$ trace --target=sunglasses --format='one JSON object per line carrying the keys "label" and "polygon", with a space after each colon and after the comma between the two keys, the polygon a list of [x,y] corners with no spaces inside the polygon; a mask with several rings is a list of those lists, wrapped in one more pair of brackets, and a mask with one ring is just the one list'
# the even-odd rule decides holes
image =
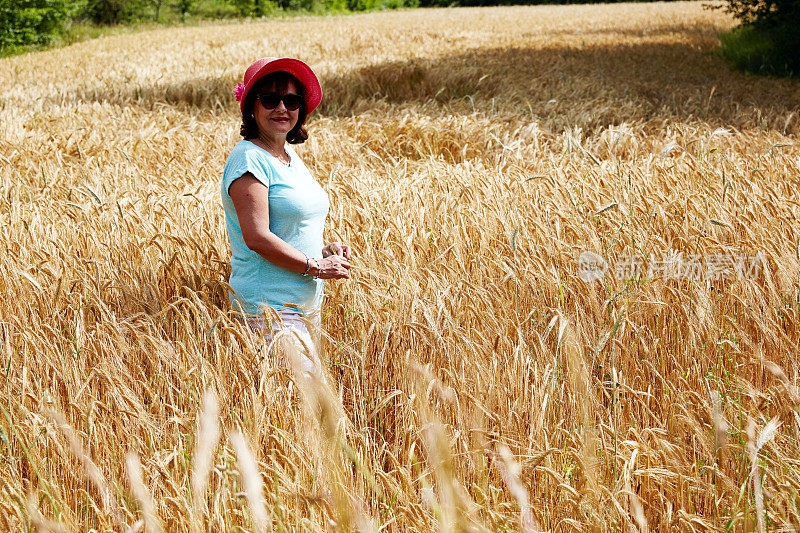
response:
{"label": "sunglasses", "polygon": [[257,96],[258,99],[266,109],[275,109],[280,103],[282,101],[286,109],[292,111],[297,110],[303,102],[302,96],[290,93],[281,96],[275,93],[262,93]]}

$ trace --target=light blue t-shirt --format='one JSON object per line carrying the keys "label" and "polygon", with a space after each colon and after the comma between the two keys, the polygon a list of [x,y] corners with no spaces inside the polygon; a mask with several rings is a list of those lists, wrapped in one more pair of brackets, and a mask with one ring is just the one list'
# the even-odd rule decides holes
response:
{"label": "light blue t-shirt", "polygon": [[231,295],[231,304],[237,309],[239,303],[246,314],[260,315],[266,305],[278,310],[291,310],[304,313],[321,308],[324,282],[277,266],[250,249],[245,244],[238,218],[229,191],[230,184],[248,171],[269,190],[269,228],[271,232],[310,258],[320,258],[323,245],[323,230],[329,207],[328,195],[312,176],[290,145],[284,146],[291,160],[288,166],[250,141],[242,140],[235,145],[226,162],[221,185],[221,196],[232,253],[230,285],[235,293]]}

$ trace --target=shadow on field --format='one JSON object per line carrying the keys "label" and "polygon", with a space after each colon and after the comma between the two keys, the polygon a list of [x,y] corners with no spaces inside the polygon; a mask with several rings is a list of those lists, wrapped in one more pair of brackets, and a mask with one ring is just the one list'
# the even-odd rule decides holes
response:
{"label": "shadow on field", "polygon": [[800,117],[794,117],[800,110],[800,82],[752,76],[733,70],[712,50],[686,44],[651,43],[631,46],[611,46],[580,48],[539,48],[481,49],[431,60],[414,60],[373,65],[324,80],[326,95],[319,112],[332,116],[346,116],[365,109],[364,102],[380,100],[394,104],[436,102],[450,112],[487,111],[491,108],[549,118],[555,129],[582,127],[586,131],[626,122],[698,121],[741,129],[761,128],[777,130],[788,134],[800,132]]}
{"label": "shadow on field", "polygon": [[[581,46],[582,34],[573,32],[574,47],[478,49],[433,59],[415,59],[377,64],[321,78],[325,95],[318,114],[339,118],[365,112],[380,103],[426,105],[426,111],[444,114],[467,114],[477,111],[497,110],[503,113],[519,113],[543,119],[552,131],[581,127],[586,133],[624,122],[645,122],[660,127],[667,121],[701,122],[740,129],[770,129],[793,135],[800,131],[800,82],[759,77],[734,71],[716,54],[712,45],[655,42],[630,45]],[[81,100],[153,108],[162,105],[200,109],[236,111],[231,90],[237,80],[231,77],[204,77],[172,83],[163,82],[110,89],[84,87],[75,94]],[[598,32],[586,32],[589,38]]]}
{"label": "shadow on field", "polygon": [[104,103],[123,106],[139,106],[149,109],[164,105],[197,109],[220,110],[233,107],[233,88],[237,81],[233,77],[226,76],[222,77],[203,77],[175,82],[160,82],[137,84],[133,83],[122,87],[117,85],[111,86],[81,87],[76,92],[76,97],[81,101]]}

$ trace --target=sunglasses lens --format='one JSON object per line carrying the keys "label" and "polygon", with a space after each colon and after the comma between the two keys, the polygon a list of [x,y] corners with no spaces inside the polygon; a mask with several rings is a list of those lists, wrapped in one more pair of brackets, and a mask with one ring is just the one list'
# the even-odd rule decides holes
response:
{"label": "sunglasses lens", "polygon": [[288,94],[283,96],[283,101],[285,106],[287,110],[295,110],[299,108],[301,104],[302,100],[300,96],[295,94]]}
{"label": "sunglasses lens", "polygon": [[279,96],[273,93],[265,94],[259,94],[259,99],[264,107],[268,109],[272,109],[276,108],[279,104],[281,100]]}

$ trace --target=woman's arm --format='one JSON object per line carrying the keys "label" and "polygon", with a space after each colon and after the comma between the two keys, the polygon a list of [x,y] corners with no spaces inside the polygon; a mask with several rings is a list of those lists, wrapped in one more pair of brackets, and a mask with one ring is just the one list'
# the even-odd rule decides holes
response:
{"label": "woman's arm", "polygon": [[[306,273],[307,265],[305,255],[281,239],[269,230],[269,212],[268,189],[250,173],[245,173],[229,185],[229,192],[235,208],[245,243],[249,248],[277,266],[299,273]],[[310,259],[309,275],[328,279],[349,278],[350,263],[341,255],[332,255],[320,260]]]}

